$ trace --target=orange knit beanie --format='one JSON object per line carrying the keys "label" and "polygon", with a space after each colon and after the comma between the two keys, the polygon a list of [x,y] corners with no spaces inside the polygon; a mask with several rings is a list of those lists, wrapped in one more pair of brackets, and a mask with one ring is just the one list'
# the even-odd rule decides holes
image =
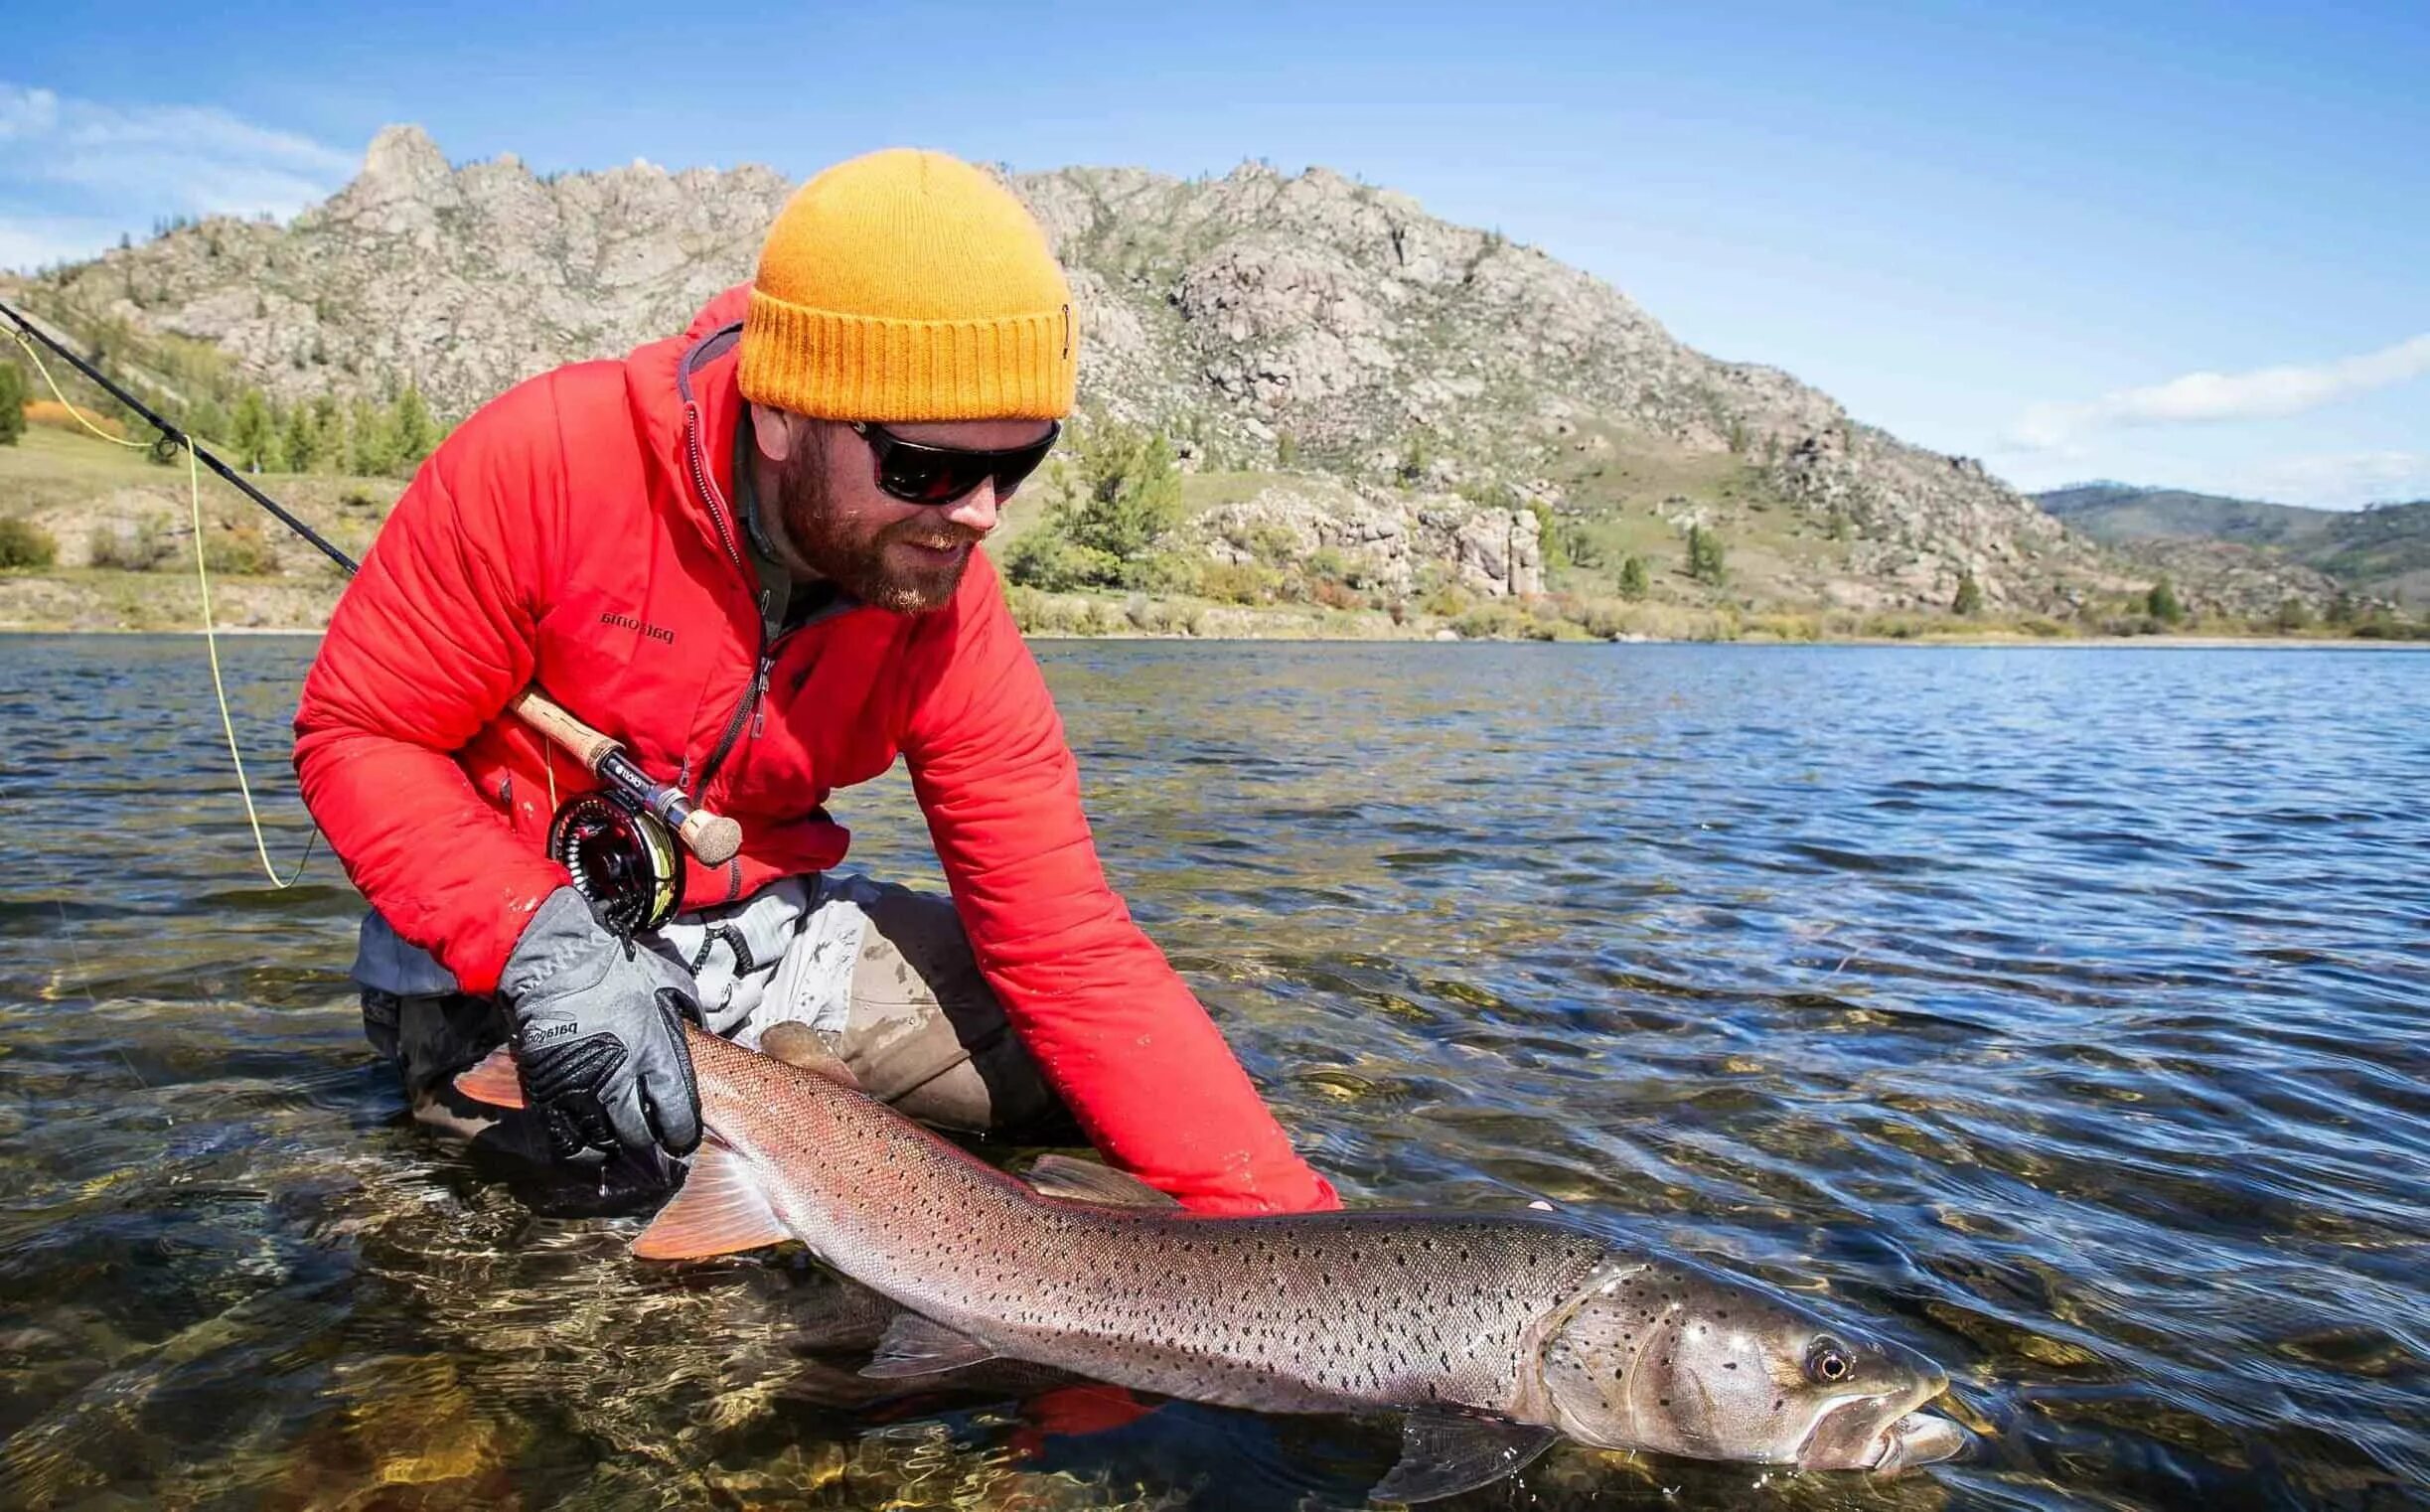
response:
{"label": "orange knit beanie", "polygon": [[994,418],[1056,418],[1074,407],[1078,343],[1068,285],[1035,220],[1009,191],[983,171],[942,153],[891,148],[834,166],[800,188],[782,209],[763,245],[741,338],[739,382],[746,399],[822,418],[887,422]]}

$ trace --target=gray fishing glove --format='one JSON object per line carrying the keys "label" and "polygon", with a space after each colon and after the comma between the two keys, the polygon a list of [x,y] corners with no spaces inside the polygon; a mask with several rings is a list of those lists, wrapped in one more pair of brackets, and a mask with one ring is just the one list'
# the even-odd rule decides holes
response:
{"label": "gray fishing glove", "polygon": [[622,1149],[646,1157],[655,1146],[677,1155],[688,1154],[701,1139],[699,1101],[683,1020],[699,1016],[694,981],[683,969],[612,934],[573,887],[554,891],[535,912],[503,971],[499,991],[509,1010],[514,1049],[528,1101],[542,1114],[554,1156],[570,1160],[588,1149]]}

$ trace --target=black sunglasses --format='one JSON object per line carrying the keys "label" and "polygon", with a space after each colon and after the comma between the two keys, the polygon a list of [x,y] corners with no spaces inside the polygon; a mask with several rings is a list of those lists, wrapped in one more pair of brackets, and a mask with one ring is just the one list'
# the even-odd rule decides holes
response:
{"label": "black sunglasses", "polygon": [[867,442],[874,456],[877,486],[887,495],[909,503],[945,507],[961,500],[990,478],[998,501],[1008,498],[1048,455],[1060,435],[1060,421],[1054,421],[1042,439],[1022,447],[988,450],[946,447],[908,440],[873,422],[851,422],[850,428]]}

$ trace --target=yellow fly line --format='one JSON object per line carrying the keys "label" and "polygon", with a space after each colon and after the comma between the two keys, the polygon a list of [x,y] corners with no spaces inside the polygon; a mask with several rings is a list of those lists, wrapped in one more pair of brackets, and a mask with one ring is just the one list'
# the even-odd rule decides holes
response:
{"label": "yellow fly line", "polygon": [[[319,832],[317,824],[293,872],[282,880],[272,863],[233,728],[232,717],[226,693],[217,644],[205,550],[204,523],[200,506],[199,462],[190,441],[185,441],[190,485],[190,518],[203,622],[214,687],[230,758],[262,869],[272,885],[281,891],[293,886],[307,863]],[[129,449],[147,450],[152,443],[113,436],[93,423],[67,397],[33,344],[20,332],[12,332],[62,406],[87,430],[101,439]]]}

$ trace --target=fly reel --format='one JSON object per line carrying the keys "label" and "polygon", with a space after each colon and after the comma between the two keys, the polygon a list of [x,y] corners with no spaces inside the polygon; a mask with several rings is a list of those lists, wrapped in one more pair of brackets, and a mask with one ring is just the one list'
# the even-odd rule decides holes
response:
{"label": "fly reel", "polygon": [[613,790],[583,793],[565,800],[551,821],[547,853],[568,868],[573,885],[610,929],[625,937],[661,927],[681,910],[683,893],[683,853],[668,826],[649,810]]}

